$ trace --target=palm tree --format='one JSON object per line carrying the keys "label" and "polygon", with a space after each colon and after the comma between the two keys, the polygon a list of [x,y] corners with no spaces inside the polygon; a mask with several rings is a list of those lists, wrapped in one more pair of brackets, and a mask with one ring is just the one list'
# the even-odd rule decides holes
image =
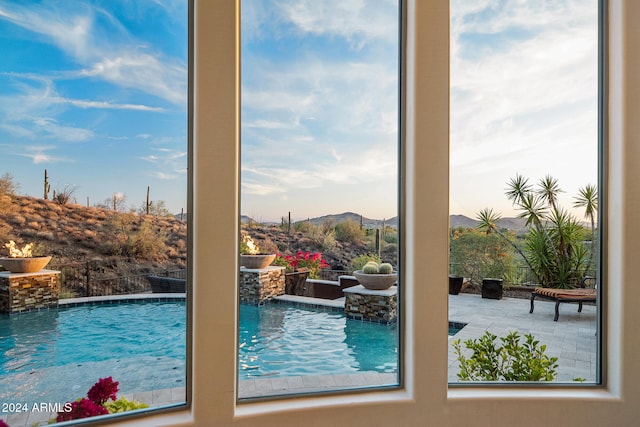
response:
{"label": "palm tree", "polygon": [[540,184],[541,188],[536,191],[529,185],[527,179],[518,174],[509,182],[506,194],[508,198],[522,211],[517,217],[526,219],[526,224],[529,228],[533,225],[539,234],[546,239],[548,245],[554,252],[556,259],[560,256],[556,249],[544,223],[548,214],[546,200],[553,207],[557,198],[557,194],[561,191],[557,185],[557,181],[549,176],[546,177],[548,182],[541,180]]}
{"label": "palm tree", "polygon": [[557,209],[557,202],[558,194],[562,192],[558,184],[558,180],[547,174],[539,183],[539,189],[535,192],[543,201],[547,202],[549,206],[553,209]]}
{"label": "palm tree", "polygon": [[524,195],[529,193],[532,191],[532,187],[528,183],[528,179],[523,177],[522,175],[516,174],[516,177],[511,179],[508,185],[506,193],[508,199],[512,201],[514,205],[520,203]]}
{"label": "palm tree", "polygon": [[597,215],[598,207],[598,191],[596,186],[588,184],[584,187],[579,189],[578,196],[574,197],[575,199],[574,207],[585,207],[584,217],[589,220],[591,224],[591,229],[593,233],[595,229],[595,219]]}
{"label": "palm tree", "polygon": [[596,241],[596,235],[595,222],[598,210],[598,190],[596,186],[588,183],[586,186],[578,190],[578,196],[575,197],[574,207],[581,208],[579,207],[584,207],[584,217],[590,221],[591,229],[591,247],[588,266],[592,266],[593,259],[595,252],[593,246]]}
{"label": "palm tree", "polygon": [[[486,208],[477,215],[479,223],[477,228],[488,233],[495,232],[508,241],[522,257],[543,285],[558,287],[571,286],[571,281],[583,275],[591,261],[585,267],[586,252],[581,235],[582,228],[576,219],[566,211],[558,206],[558,196],[561,190],[556,179],[548,175],[540,180],[536,188],[530,185],[527,179],[518,174],[509,181],[505,194],[521,212],[517,217],[526,219],[526,225],[529,230],[524,252],[520,249],[501,232],[496,225],[501,216]],[[585,203],[583,199],[592,201],[584,205],[593,216],[593,206],[594,200],[593,196],[594,188],[587,186],[576,203]]]}

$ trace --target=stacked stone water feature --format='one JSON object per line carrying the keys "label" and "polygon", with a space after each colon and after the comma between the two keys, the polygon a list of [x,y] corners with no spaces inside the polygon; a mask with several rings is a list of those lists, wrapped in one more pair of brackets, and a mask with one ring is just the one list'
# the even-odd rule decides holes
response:
{"label": "stacked stone water feature", "polygon": [[14,313],[35,310],[58,306],[58,302],[60,287],[60,271],[50,270],[40,270],[39,272],[31,273],[13,273],[6,271],[0,272],[0,312],[7,313]]}
{"label": "stacked stone water feature", "polygon": [[26,311],[42,309],[57,306],[60,288],[60,271],[50,270],[43,270],[52,257],[32,257],[33,242],[26,245],[21,249],[17,248],[13,240],[3,246],[9,251],[9,258],[0,258],[0,264],[4,269],[0,274],[0,312],[7,313],[16,313]]}

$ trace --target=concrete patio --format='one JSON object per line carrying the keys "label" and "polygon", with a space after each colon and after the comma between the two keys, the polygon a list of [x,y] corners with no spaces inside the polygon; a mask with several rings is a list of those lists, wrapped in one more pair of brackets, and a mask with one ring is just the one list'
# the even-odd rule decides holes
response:
{"label": "concrete patio", "polygon": [[[558,357],[557,382],[571,382],[578,377],[592,383],[597,380],[597,338],[596,333],[597,315],[595,306],[584,305],[581,313],[577,312],[578,304],[560,304],[560,316],[557,322],[553,321],[555,303],[551,302],[536,300],[534,312],[529,314],[530,300],[506,297],[501,300],[483,299],[478,295],[467,294],[449,295],[449,321],[468,323],[453,339],[459,338],[463,342],[470,338],[478,338],[487,330],[498,336],[505,336],[511,331],[518,330],[521,336],[531,333],[540,343],[547,346],[546,352],[548,356]],[[452,347],[449,347],[449,366],[448,373],[450,382],[456,382],[458,366]]]}

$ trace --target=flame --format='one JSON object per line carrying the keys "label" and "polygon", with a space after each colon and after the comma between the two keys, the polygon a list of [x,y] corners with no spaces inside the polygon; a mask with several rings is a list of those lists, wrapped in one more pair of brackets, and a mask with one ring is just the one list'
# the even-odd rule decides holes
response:
{"label": "flame", "polygon": [[30,243],[26,244],[22,249],[16,248],[16,243],[12,240],[8,241],[10,242],[3,245],[9,250],[9,257],[14,258],[28,258],[33,256],[32,251],[34,244]]}
{"label": "flame", "polygon": [[248,253],[253,255],[258,254],[260,250],[258,246],[253,240],[250,236],[247,236],[245,240],[246,245],[247,247]]}

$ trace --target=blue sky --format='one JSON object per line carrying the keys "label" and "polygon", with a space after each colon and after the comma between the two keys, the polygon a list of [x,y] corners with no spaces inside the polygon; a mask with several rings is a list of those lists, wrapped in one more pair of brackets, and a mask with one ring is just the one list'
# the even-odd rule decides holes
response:
{"label": "blue sky", "polygon": [[[243,213],[262,219],[277,220],[290,210],[296,219],[351,210],[377,219],[396,215],[397,73],[397,1],[390,1],[286,0],[270,1],[244,1],[243,26],[243,168],[242,173]],[[451,0],[451,212],[474,216],[481,208],[490,207],[508,217],[516,214],[503,192],[509,179],[519,172],[535,182],[549,174],[559,179],[564,206],[570,207],[579,187],[597,181],[597,2],[593,0],[522,1],[472,0]]]}
{"label": "blue sky", "polygon": [[[149,184],[153,200],[164,200],[174,213],[186,205],[186,129],[187,57],[186,2],[182,0],[38,1],[0,1],[0,173],[11,172],[25,194],[42,197],[42,173],[47,167],[53,189],[73,184],[79,204],[100,202],[116,193],[126,194],[127,206],[140,207]],[[397,182],[397,1],[283,0],[244,0],[242,12],[242,213],[263,221],[278,221],[290,211],[294,220],[353,210],[373,219],[396,216]],[[518,172],[536,181],[548,173],[559,179],[567,207],[580,186],[596,182],[597,0],[451,0],[451,212],[474,216],[479,209],[491,207],[507,216],[515,214],[504,196],[505,183]]]}
{"label": "blue sky", "polygon": [[10,173],[20,185],[19,193],[42,197],[44,168],[48,170],[52,190],[63,190],[67,185],[76,189],[74,194],[79,204],[102,202],[116,194],[126,196],[126,206],[140,207],[145,199],[147,186],[151,187],[151,200],[163,200],[174,213],[186,207],[187,121],[187,8],[183,0],[130,1],[124,0],[94,1],[0,1],[0,110],[0,173]]}

